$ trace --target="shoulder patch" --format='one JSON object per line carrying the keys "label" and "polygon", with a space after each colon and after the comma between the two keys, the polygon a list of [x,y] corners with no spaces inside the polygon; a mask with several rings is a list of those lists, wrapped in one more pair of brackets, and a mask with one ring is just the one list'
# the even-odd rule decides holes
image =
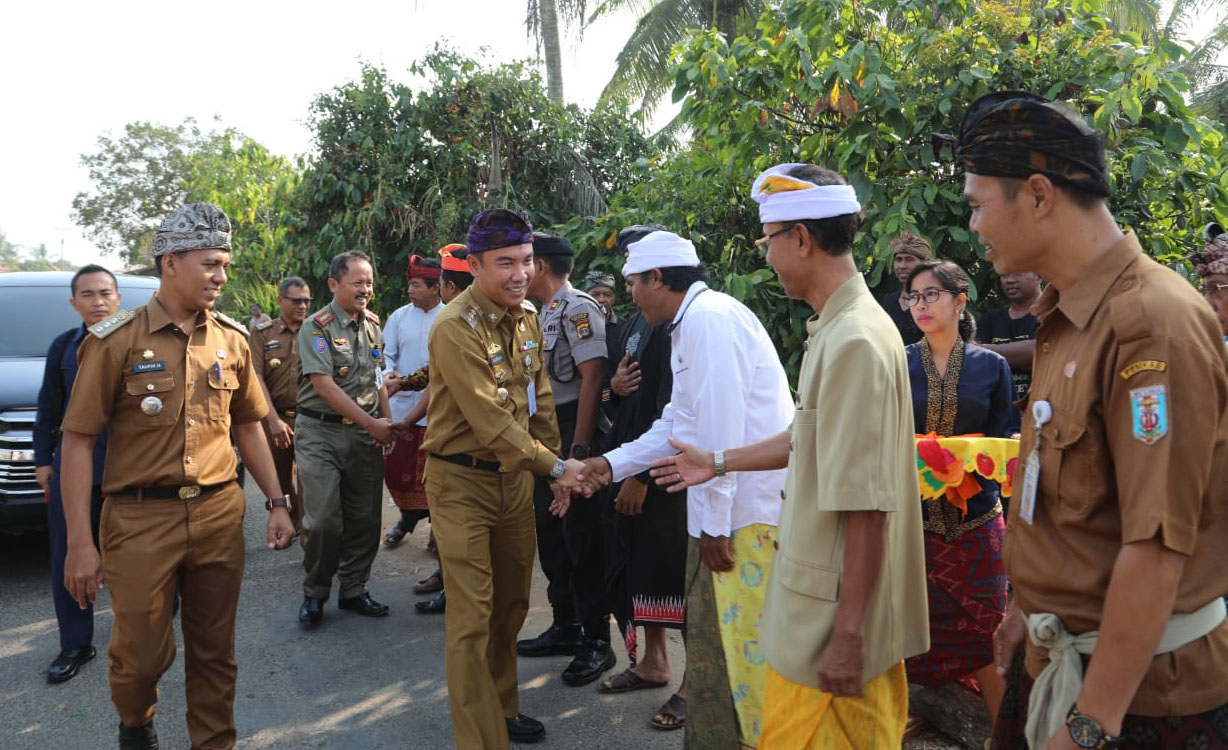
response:
{"label": "shoulder patch", "polygon": [[212,317],[216,320],[240,332],[245,336],[249,335],[249,331],[242,323],[220,312],[212,311]]}
{"label": "shoulder patch", "polygon": [[317,322],[321,326],[325,326],[332,322],[335,317],[331,310],[326,307],[312,316],[312,319]]}
{"label": "shoulder patch", "polygon": [[1166,387],[1162,385],[1130,390],[1133,428],[1133,434],[1136,439],[1146,445],[1152,445],[1168,434],[1169,426]]}
{"label": "shoulder patch", "polygon": [[593,333],[590,322],[590,317],[588,312],[574,314],[568,318],[575,328],[576,336],[578,340],[584,340],[593,336]]}
{"label": "shoulder patch", "polygon": [[366,320],[375,323],[376,325],[380,325],[380,316],[368,309],[364,309]]}
{"label": "shoulder patch", "polygon": [[1141,372],[1148,371],[1165,372],[1168,368],[1167,362],[1158,360],[1143,360],[1132,363],[1121,370],[1120,376],[1123,380],[1127,380],[1133,376]]}
{"label": "shoulder patch", "polygon": [[274,321],[271,319],[266,321],[259,323],[252,327],[252,331],[262,331],[272,327]]}
{"label": "shoulder patch", "polygon": [[137,312],[144,308],[143,306],[132,310],[123,310],[111,316],[88,328],[89,332],[98,338],[102,339],[110,335],[123,326],[135,319]]}
{"label": "shoulder patch", "polygon": [[477,308],[472,305],[466,305],[460,312],[461,317],[466,321],[470,327],[476,329],[480,323],[481,319],[480,312]]}

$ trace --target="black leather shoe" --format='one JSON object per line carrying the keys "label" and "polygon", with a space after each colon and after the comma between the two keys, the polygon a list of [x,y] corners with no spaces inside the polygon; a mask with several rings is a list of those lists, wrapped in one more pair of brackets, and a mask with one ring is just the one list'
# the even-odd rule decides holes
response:
{"label": "black leather shoe", "polygon": [[605,672],[613,668],[616,663],[616,657],[608,641],[585,639],[577,655],[561,675],[564,683],[570,686],[582,686],[590,683],[597,679]]}
{"label": "black leather shoe", "polygon": [[520,656],[531,657],[558,655],[576,656],[581,646],[582,636],[581,628],[578,623],[562,624],[556,622],[540,635],[534,638],[517,641],[517,652]]}
{"label": "black leather shoe", "polygon": [[299,622],[306,627],[313,627],[321,621],[323,614],[323,608],[324,600],[310,597],[305,597],[299,613]]}
{"label": "black leather shoe", "polygon": [[367,617],[382,617],[388,615],[389,611],[388,606],[380,604],[373,599],[367,591],[358,596],[340,599],[338,601],[338,609],[352,611]]}
{"label": "black leather shoe", "polygon": [[119,730],[119,750],[158,750],[159,746],[157,735],[152,723],[137,727],[129,727],[121,724]]}
{"label": "black leather shoe", "polygon": [[430,600],[415,602],[415,608],[418,613],[427,614],[444,614],[446,609],[446,591],[440,593]]}
{"label": "black leather shoe", "polygon": [[509,740],[518,743],[533,743],[544,739],[546,733],[544,725],[539,721],[519,713],[515,718],[506,718]]}
{"label": "black leather shoe", "polygon": [[47,671],[47,680],[51,683],[59,683],[64,682],[76,676],[80,667],[95,657],[96,649],[91,645],[70,649],[62,649],[58,656],[50,665]]}

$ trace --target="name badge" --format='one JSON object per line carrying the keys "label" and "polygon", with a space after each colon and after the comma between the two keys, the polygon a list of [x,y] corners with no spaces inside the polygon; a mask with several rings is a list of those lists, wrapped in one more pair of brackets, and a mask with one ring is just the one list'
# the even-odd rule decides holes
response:
{"label": "name badge", "polygon": [[1029,525],[1033,524],[1039,480],[1040,464],[1038,449],[1042,436],[1042,427],[1052,419],[1052,408],[1048,401],[1040,400],[1031,405],[1036,434],[1032,449],[1026,460],[1024,477],[1020,497],[1020,518]]}
{"label": "name badge", "polygon": [[161,371],[166,371],[166,361],[146,361],[144,362],[137,362],[132,365],[132,369],[133,373],[141,373]]}
{"label": "name badge", "polygon": [[535,383],[531,381],[528,384],[527,393],[528,413],[531,418],[537,412],[537,407]]}
{"label": "name badge", "polygon": [[272,340],[266,343],[266,349],[277,349],[281,347],[281,342],[278,340]]}

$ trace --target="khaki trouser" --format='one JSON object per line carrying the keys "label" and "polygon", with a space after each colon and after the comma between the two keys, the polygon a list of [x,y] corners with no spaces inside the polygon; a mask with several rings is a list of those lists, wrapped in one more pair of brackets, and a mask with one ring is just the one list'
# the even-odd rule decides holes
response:
{"label": "khaki trouser", "polygon": [[233,715],[237,666],[234,654],[236,611],[244,569],[245,545],[243,530],[246,497],[237,482],[193,500],[139,500],[126,496],[110,496],[104,504],[99,528],[104,576],[110,592],[114,617],[109,656],[111,696],[123,725],[138,726],[152,721],[158,696],[157,682],[174,661],[173,600],[177,587],[181,598],[181,624],[184,642],[188,732],[193,750],[221,750],[235,747],[236,736]]}
{"label": "khaki trouser", "polygon": [[[294,525],[295,531],[301,530],[301,521],[303,516],[302,497],[295,465],[295,449],[293,436],[288,447],[282,448],[275,445],[270,434],[267,423],[262,419],[261,424],[268,440],[279,482],[282,491],[290,496],[291,508],[289,514]],[[295,418],[283,412],[278,415],[291,429],[295,429]]]}
{"label": "khaki trouser", "polygon": [[505,719],[518,715],[516,641],[528,609],[535,545],[532,475],[528,471],[492,472],[450,464],[432,457],[427,460],[425,483],[448,599],[446,614],[446,669],[450,707],[456,745],[463,749],[499,750],[509,746]]}
{"label": "khaki trouser", "polygon": [[364,593],[372,564],[379,546],[383,487],[383,452],[367,431],[358,426],[328,423],[300,415],[296,421],[295,454],[302,488],[305,513],[302,522],[302,544],[304,551],[304,596],[328,600],[333,576],[338,576],[340,598],[356,597]]}

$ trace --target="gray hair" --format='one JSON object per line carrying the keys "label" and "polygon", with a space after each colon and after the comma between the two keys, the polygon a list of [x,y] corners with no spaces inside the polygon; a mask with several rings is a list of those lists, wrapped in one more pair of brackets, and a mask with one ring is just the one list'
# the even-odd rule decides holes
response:
{"label": "gray hair", "polygon": [[291,287],[302,287],[309,288],[307,282],[302,278],[295,276],[290,276],[283,279],[278,286],[278,295],[284,297]]}

